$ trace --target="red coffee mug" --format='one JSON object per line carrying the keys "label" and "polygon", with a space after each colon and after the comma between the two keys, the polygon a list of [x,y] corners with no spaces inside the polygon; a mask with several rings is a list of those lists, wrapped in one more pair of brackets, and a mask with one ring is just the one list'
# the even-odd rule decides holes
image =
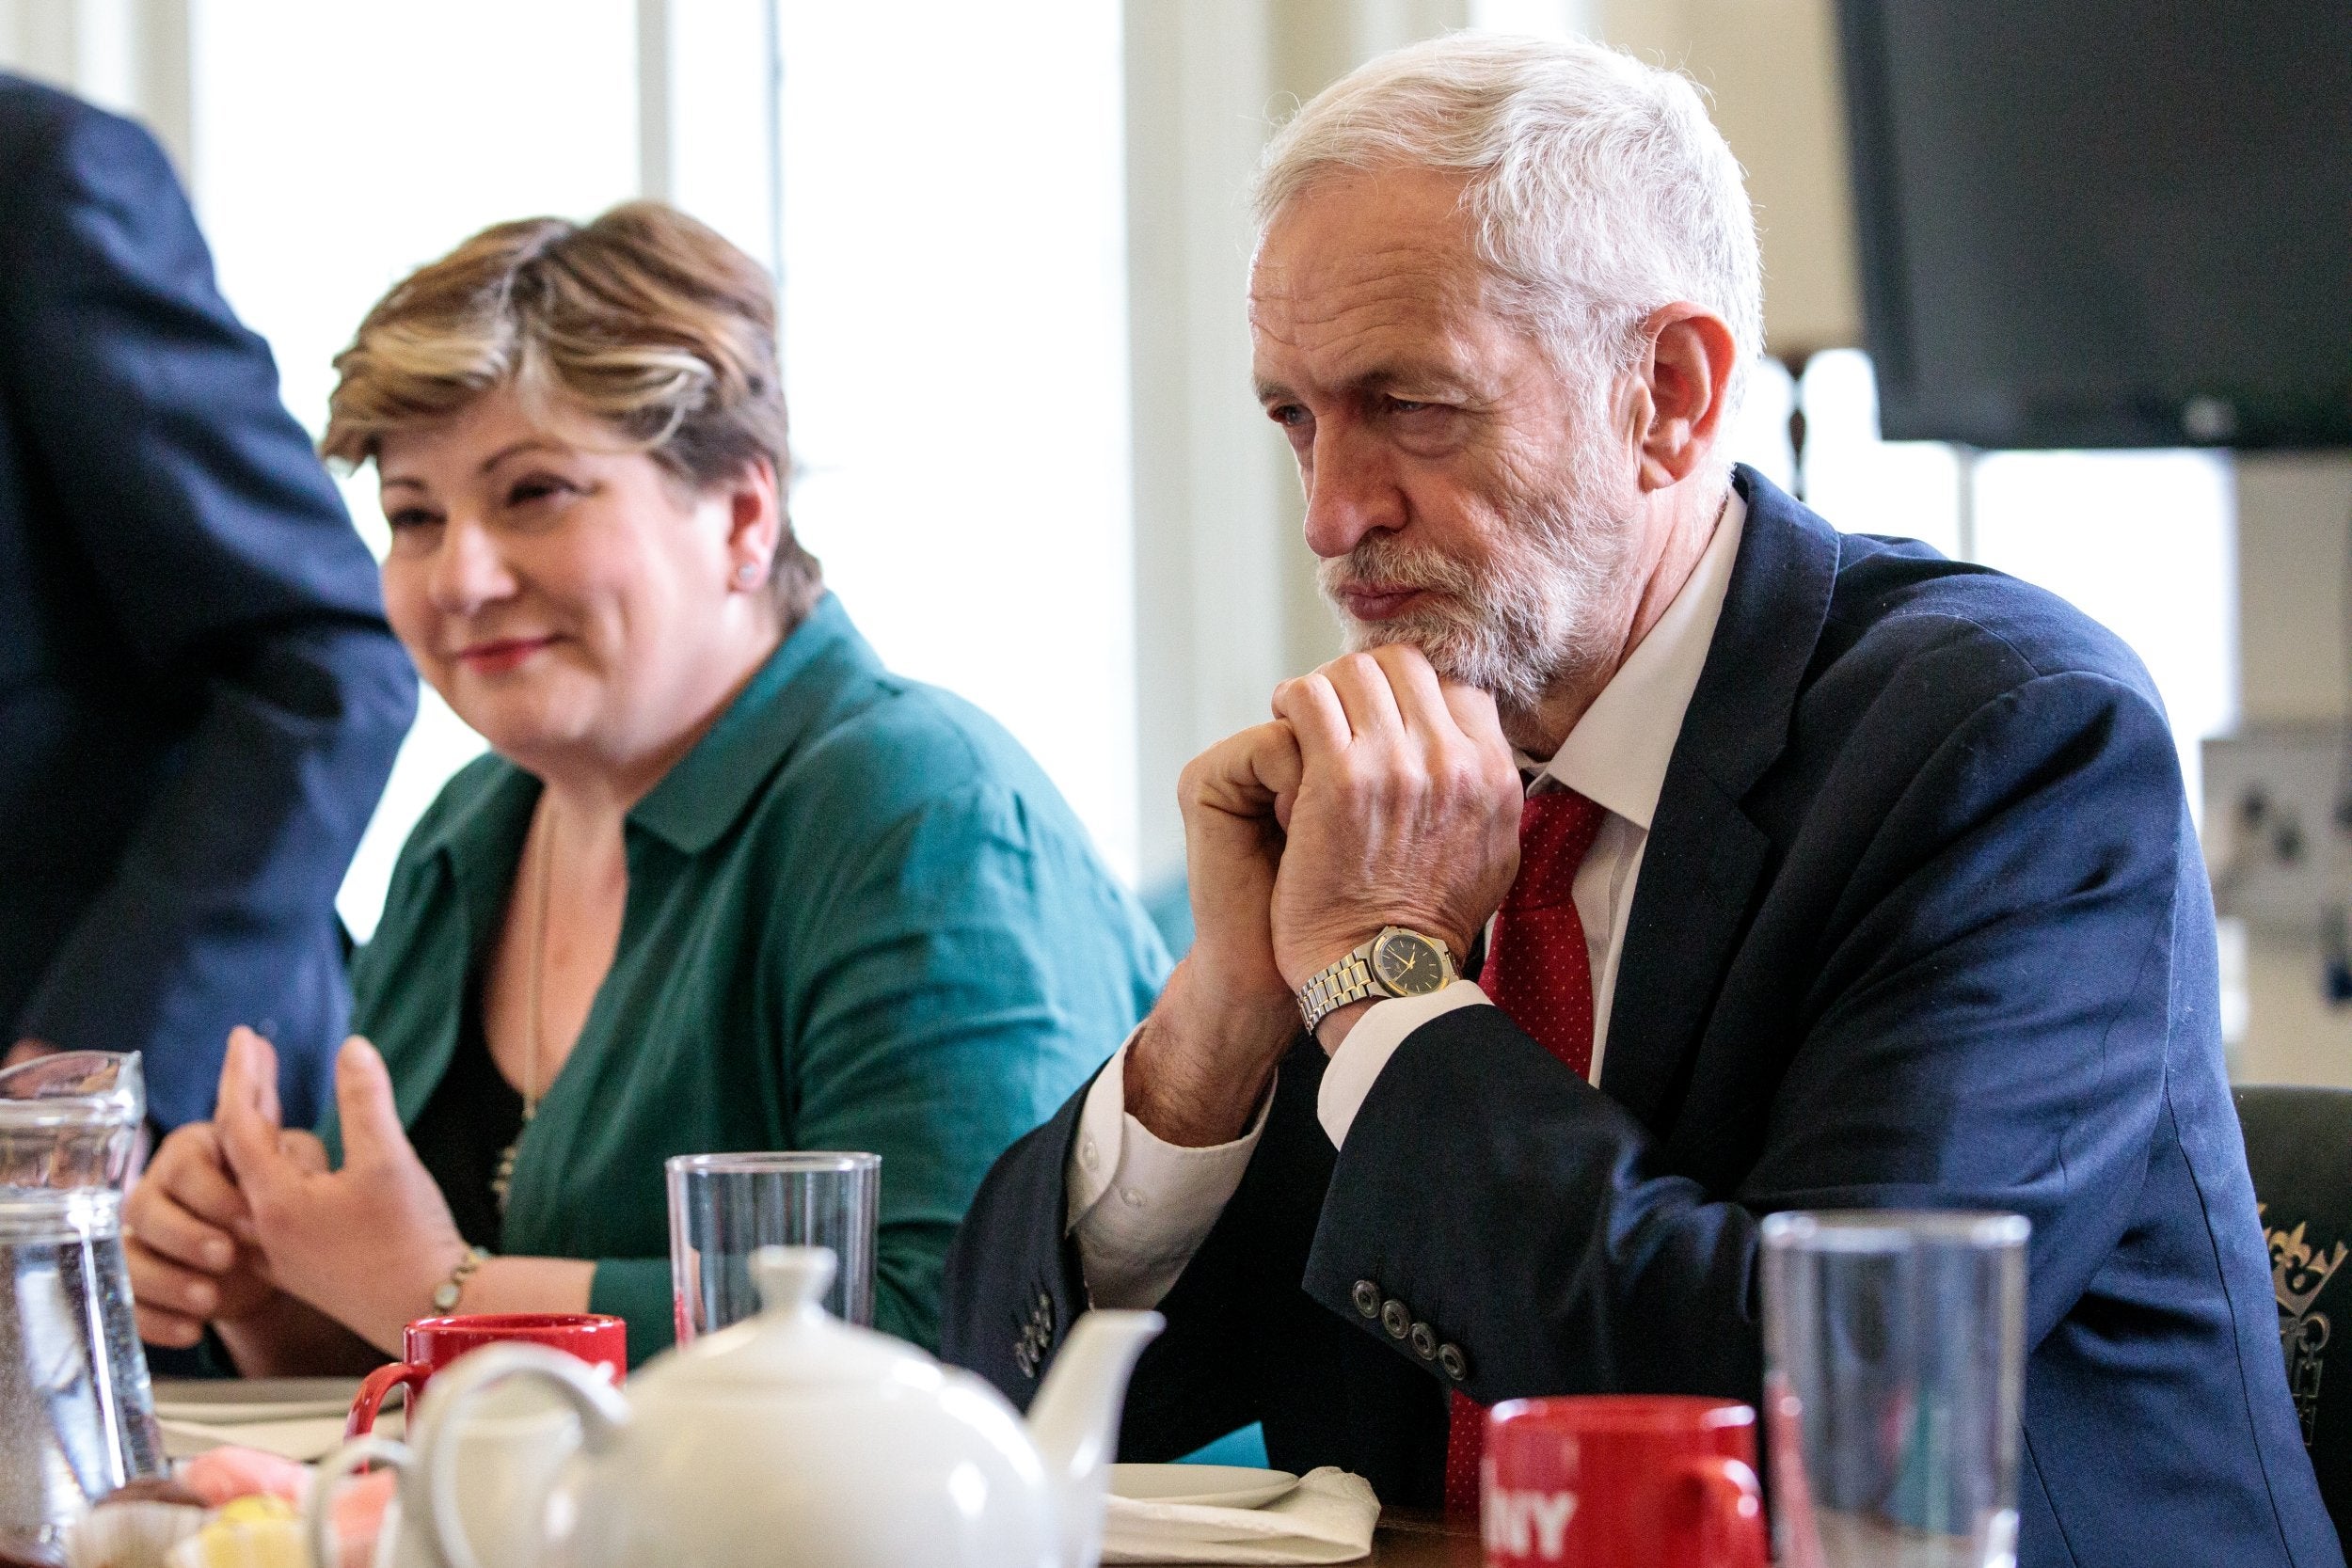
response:
{"label": "red coffee mug", "polygon": [[373,1430],[384,1398],[396,1386],[405,1386],[411,1410],[433,1374],[470,1351],[494,1343],[521,1341],[545,1345],[567,1353],[603,1371],[616,1386],[624,1380],[627,1352],[625,1322],[617,1317],[593,1314],[521,1313],[464,1315],[425,1318],[407,1323],[403,1334],[403,1360],[378,1369],[367,1376],[357,1394],[346,1425],[346,1440]]}
{"label": "red coffee mug", "polygon": [[1656,1568],[1766,1568],[1768,1554],[1756,1450],[1755,1412],[1745,1404],[1706,1398],[1636,1395],[1550,1398],[1504,1402],[1490,1411],[1482,1466],[1482,1531],[1488,1568],[1613,1568],[1635,1563]]}

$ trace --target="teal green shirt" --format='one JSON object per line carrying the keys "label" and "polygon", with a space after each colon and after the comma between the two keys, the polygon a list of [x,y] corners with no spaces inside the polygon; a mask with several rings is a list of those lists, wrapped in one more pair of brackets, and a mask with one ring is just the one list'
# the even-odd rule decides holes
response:
{"label": "teal green shirt", "polygon": [[[698,743],[629,814],[625,830],[629,883],[616,954],[573,1050],[521,1138],[504,1225],[505,1252],[596,1260],[590,1307],[627,1319],[632,1363],[666,1346],[674,1336],[663,1160],[683,1152],[803,1148],[868,1150],[882,1155],[875,1326],[930,1347],[936,1342],[940,1275],[949,1239],[992,1161],[1078,1089],[1152,1001],[1168,961],[1142,910],[1103,865],[1063,799],[1009,735],[965,702],[887,673],[833,596],[825,595]],[[493,754],[453,777],[405,845],[378,931],[354,962],[355,1029],[373,1039],[389,1065],[404,1122],[413,1122],[450,1064],[469,971],[485,960],[513,884],[538,781]],[[323,1134],[341,1160],[331,1112]]]}

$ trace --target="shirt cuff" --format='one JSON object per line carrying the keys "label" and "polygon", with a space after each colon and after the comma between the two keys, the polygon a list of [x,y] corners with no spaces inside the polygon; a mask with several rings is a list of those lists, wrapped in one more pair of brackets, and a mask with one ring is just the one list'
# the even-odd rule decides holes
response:
{"label": "shirt cuff", "polygon": [[1164,1142],[1124,1109],[1123,1067],[1132,1034],[1099,1073],[1089,1092],[1066,1170],[1067,1231],[1075,1237],[1091,1306],[1138,1309],[1154,1306],[1175,1283],[1235,1192],[1262,1134],[1272,1096],[1271,1086],[1248,1130],[1232,1143],[1189,1148]]}
{"label": "shirt cuff", "polygon": [[1341,1147],[1366,1097],[1395,1051],[1413,1031],[1439,1016],[1468,1006],[1493,1005],[1485,991],[1474,982],[1459,979],[1435,992],[1420,997],[1386,999],[1374,1004],[1358,1019],[1330,1058],[1322,1078],[1317,1103],[1318,1119],[1335,1148]]}

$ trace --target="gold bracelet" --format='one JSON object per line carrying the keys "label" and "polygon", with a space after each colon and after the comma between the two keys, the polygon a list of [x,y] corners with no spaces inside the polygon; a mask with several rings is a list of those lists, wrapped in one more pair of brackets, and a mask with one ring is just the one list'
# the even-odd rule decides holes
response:
{"label": "gold bracelet", "polygon": [[431,1301],[436,1311],[444,1314],[453,1311],[457,1306],[464,1287],[469,1277],[491,1255],[482,1249],[469,1245],[449,1276],[433,1291]]}

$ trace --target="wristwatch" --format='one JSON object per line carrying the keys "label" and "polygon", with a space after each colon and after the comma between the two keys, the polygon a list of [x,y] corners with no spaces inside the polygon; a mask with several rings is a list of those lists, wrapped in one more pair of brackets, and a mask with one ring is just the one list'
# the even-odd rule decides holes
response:
{"label": "wristwatch", "polygon": [[1313,975],[1295,996],[1307,1031],[1311,1034],[1326,1016],[1341,1006],[1372,997],[1404,997],[1428,995],[1452,983],[1456,975],[1447,944],[1415,930],[1392,926]]}

